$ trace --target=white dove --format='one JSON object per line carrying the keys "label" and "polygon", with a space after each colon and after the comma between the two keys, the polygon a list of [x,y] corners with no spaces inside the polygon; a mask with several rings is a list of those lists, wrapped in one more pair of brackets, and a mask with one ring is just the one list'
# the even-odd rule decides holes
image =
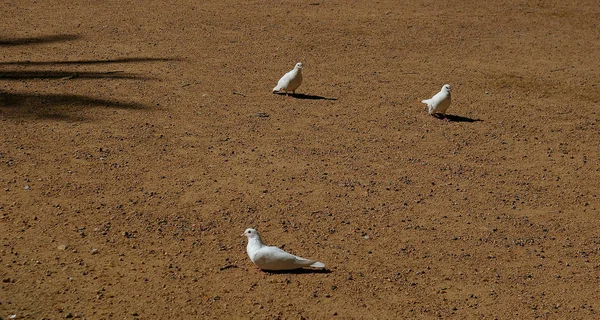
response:
{"label": "white dove", "polygon": [[280,92],[278,91],[283,91],[287,94],[290,90],[294,95],[296,89],[301,85],[302,81],[302,64],[303,63],[299,62],[295,65],[294,69],[288,72],[284,75],[281,78],[273,89],[273,93]]}
{"label": "white dove", "polygon": [[446,119],[445,113],[451,103],[451,87],[449,84],[445,84],[442,88],[441,91],[436,94],[431,98],[426,100],[422,100],[421,102],[427,104],[429,114],[433,116],[440,114]]}
{"label": "white dove", "polygon": [[248,227],[242,235],[248,237],[247,253],[251,261],[259,268],[265,270],[289,270],[298,269],[304,267],[323,268],[326,266],[321,262],[302,258],[286,252],[279,248],[274,246],[267,246],[263,243],[257,230]]}

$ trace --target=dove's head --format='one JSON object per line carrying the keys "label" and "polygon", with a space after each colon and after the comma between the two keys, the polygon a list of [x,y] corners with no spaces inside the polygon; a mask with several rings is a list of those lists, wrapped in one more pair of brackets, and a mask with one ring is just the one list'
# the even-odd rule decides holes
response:
{"label": "dove's head", "polygon": [[245,231],[242,235],[247,237],[249,240],[258,239],[260,240],[260,236],[257,230],[256,230],[252,228],[249,228],[245,230]]}
{"label": "dove's head", "polygon": [[301,62],[298,62],[295,66],[296,69],[302,69],[303,65]]}
{"label": "dove's head", "polygon": [[445,84],[442,89],[443,90],[449,92],[451,92],[451,85],[447,84]]}

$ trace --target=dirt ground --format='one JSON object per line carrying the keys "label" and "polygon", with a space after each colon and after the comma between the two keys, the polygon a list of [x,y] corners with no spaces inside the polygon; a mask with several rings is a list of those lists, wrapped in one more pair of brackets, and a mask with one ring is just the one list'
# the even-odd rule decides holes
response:
{"label": "dirt ground", "polygon": [[[227,319],[405,319],[409,318],[502,319],[598,319],[600,310],[600,91],[600,9],[595,1],[386,1],[289,0],[277,1],[68,1],[3,1],[0,41],[0,319]],[[327,264],[326,272],[266,273],[255,268],[245,253],[246,239],[240,235],[248,227],[257,227],[267,243]],[[453,86],[450,122],[430,117],[420,100],[431,97],[447,82]],[[295,98],[270,93],[280,76],[302,61],[304,81]]]}

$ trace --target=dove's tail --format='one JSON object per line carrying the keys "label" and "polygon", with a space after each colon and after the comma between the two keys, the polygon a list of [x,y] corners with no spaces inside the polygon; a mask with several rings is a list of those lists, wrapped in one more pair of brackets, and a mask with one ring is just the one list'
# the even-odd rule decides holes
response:
{"label": "dove's tail", "polygon": [[426,104],[428,106],[428,110],[429,114],[432,114],[433,110],[432,108],[431,99],[426,99],[428,100],[422,100],[421,102]]}
{"label": "dove's tail", "polygon": [[317,268],[325,268],[325,264],[321,262],[316,262],[312,264],[308,267]]}

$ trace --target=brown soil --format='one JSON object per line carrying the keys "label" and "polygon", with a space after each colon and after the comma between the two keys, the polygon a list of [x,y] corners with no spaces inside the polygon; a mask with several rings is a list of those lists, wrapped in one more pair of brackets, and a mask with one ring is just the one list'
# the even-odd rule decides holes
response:
{"label": "brown soil", "polygon": [[[274,318],[299,319],[435,318],[594,319],[600,310],[600,142],[599,113],[600,9],[595,1],[342,1],[326,0],[222,1],[141,1],[136,5],[118,1],[16,1],[3,5],[0,41],[0,319],[86,319]],[[265,273],[256,269],[245,254],[244,228],[256,226],[268,243],[327,264],[328,272]],[[445,82],[454,85],[450,122],[430,117],[420,101],[436,93]],[[296,98],[270,93],[278,78],[300,61],[304,63],[304,81]]]}

